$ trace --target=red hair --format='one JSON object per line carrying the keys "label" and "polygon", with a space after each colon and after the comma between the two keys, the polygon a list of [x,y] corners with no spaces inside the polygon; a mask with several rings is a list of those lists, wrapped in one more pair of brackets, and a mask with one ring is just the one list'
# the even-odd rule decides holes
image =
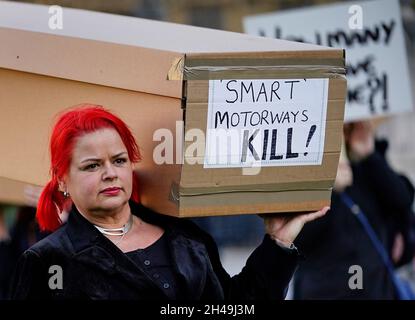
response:
{"label": "red hair", "polygon": [[[132,163],[136,163],[141,159],[138,147],[134,138],[130,130],[124,122],[113,114],[99,105],[87,104],[81,104],[70,109],[59,116],[51,134],[50,143],[51,166],[50,171],[52,177],[50,181],[44,188],[39,199],[36,215],[40,226],[42,230],[46,230],[53,231],[60,227],[61,221],[58,214],[71,205],[71,200],[65,198],[59,190],[59,182],[68,172],[71,161],[73,148],[77,138],[82,135],[106,128],[111,128],[116,130],[120,136],[127,150],[129,158]],[[139,203],[138,187],[134,172],[131,199]]]}

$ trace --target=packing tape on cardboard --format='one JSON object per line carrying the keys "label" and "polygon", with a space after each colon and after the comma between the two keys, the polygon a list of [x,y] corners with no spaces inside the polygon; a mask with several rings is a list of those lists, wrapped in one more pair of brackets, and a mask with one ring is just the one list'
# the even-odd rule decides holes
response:
{"label": "packing tape on cardboard", "polygon": [[344,78],[346,73],[342,74],[342,68],[338,67],[322,66],[308,66],[305,72],[303,65],[291,65],[289,66],[244,66],[212,67],[208,66],[188,67],[184,67],[184,74],[183,79],[188,80],[202,80],[225,79],[229,78],[236,79],[243,79],[247,78],[251,79],[258,78],[264,79],[283,78],[318,78],[322,77],[329,78]]}
{"label": "packing tape on cardboard", "polygon": [[[167,80],[207,80],[233,78],[231,79],[258,78],[264,79],[271,78],[317,78],[321,77],[334,78],[345,78],[346,74],[346,68],[342,65],[338,65],[338,61],[333,60],[333,64],[320,64],[323,60],[314,59],[316,64],[303,65],[299,59],[291,60],[261,59],[262,65],[249,65],[254,61],[250,60],[235,59],[233,60],[197,60],[197,63],[191,60],[185,63],[185,56],[175,59],[167,75]],[[211,64],[216,62],[216,66]]]}
{"label": "packing tape on cardboard", "polygon": [[220,194],[238,192],[278,192],[295,191],[320,190],[322,191],[331,189],[333,185],[333,180],[324,180],[320,181],[300,182],[294,182],[273,184],[236,186],[202,187],[185,187],[181,186],[179,187],[177,183],[172,184],[171,191],[170,200],[176,202],[183,196],[196,196],[214,194]]}
{"label": "packing tape on cardboard", "polygon": [[171,67],[170,68],[167,75],[167,80],[178,80],[182,81],[183,79],[184,70],[185,66],[184,67],[185,58],[184,56],[179,58],[174,59],[174,60]]}
{"label": "packing tape on cardboard", "polygon": [[326,190],[322,191],[316,190],[309,190],[307,191],[300,191],[257,193],[253,193],[245,192],[242,197],[240,193],[216,195],[209,195],[186,197],[181,198],[179,213],[181,217],[210,216],[244,214],[302,212],[307,212],[320,210],[323,206],[330,206],[330,200],[331,190]]}
{"label": "packing tape on cardboard", "polygon": [[186,199],[200,199],[200,197],[204,197],[219,196],[221,197],[230,195],[241,194],[257,194],[262,196],[283,194],[287,201],[288,201],[287,195],[293,195],[299,193],[309,192],[311,193],[332,192],[332,188],[322,188],[304,189],[282,190],[275,191],[271,190],[264,191],[262,190],[231,190],[224,192],[205,192],[201,193],[185,194],[179,193],[177,186],[172,188],[169,196],[169,200],[179,206],[181,200]]}

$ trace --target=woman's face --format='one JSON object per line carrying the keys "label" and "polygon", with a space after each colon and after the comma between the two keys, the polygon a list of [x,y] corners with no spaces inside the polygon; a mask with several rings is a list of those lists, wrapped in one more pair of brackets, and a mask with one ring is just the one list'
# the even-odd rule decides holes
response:
{"label": "woman's face", "polygon": [[132,165],[129,159],[127,150],[120,137],[117,131],[113,129],[102,129],[97,131],[80,136],[76,141],[72,154],[72,158],[68,174],[65,178],[61,187],[62,191],[67,191],[78,210],[85,214],[98,215],[115,213],[122,210],[129,201],[132,191]]}

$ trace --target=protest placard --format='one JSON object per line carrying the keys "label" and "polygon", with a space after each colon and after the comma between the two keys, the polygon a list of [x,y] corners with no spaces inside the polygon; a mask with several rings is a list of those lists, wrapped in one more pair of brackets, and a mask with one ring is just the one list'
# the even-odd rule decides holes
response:
{"label": "protest placard", "polygon": [[245,32],[251,34],[342,48],[346,49],[346,57],[348,88],[345,116],[346,121],[360,120],[411,111],[413,106],[413,102],[400,8],[398,0],[378,0],[376,1],[365,1],[297,9],[247,17],[244,21]]}
{"label": "protest placard", "polygon": [[230,79],[226,80],[209,80],[209,96],[205,168],[246,167],[250,167],[254,163],[263,166],[316,165],[321,164],[324,147],[324,139],[327,104],[328,79],[285,79],[243,80]]}

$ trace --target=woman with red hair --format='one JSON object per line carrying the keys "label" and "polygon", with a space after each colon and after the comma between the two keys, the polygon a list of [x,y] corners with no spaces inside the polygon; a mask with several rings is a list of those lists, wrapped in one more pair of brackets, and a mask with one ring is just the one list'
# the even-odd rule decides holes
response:
{"label": "woman with red hair", "polygon": [[[247,299],[282,299],[297,263],[298,254],[292,243],[306,222],[313,220],[325,214],[328,208],[309,214],[269,217],[265,219],[266,233],[263,241],[251,255],[241,273],[233,277],[229,276],[223,268],[219,259],[218,250],[211,237],[190,221],[158,214],[140,204],[132,166],[140,159],[139,149],[132,134],[124,122],[101,106],[81,105],[61,114],[52,132],[50,143],[51,165],[51,180],[45,187],[38,202],[37,217],[41,228],[54,232],[26,251],[20,259],[13,282],[11,299],[155,299],[160,300],[189,299],[193,300],[234,298]],[[69,213],[66,223],[62,223],[61,214],[65,211]]]}

